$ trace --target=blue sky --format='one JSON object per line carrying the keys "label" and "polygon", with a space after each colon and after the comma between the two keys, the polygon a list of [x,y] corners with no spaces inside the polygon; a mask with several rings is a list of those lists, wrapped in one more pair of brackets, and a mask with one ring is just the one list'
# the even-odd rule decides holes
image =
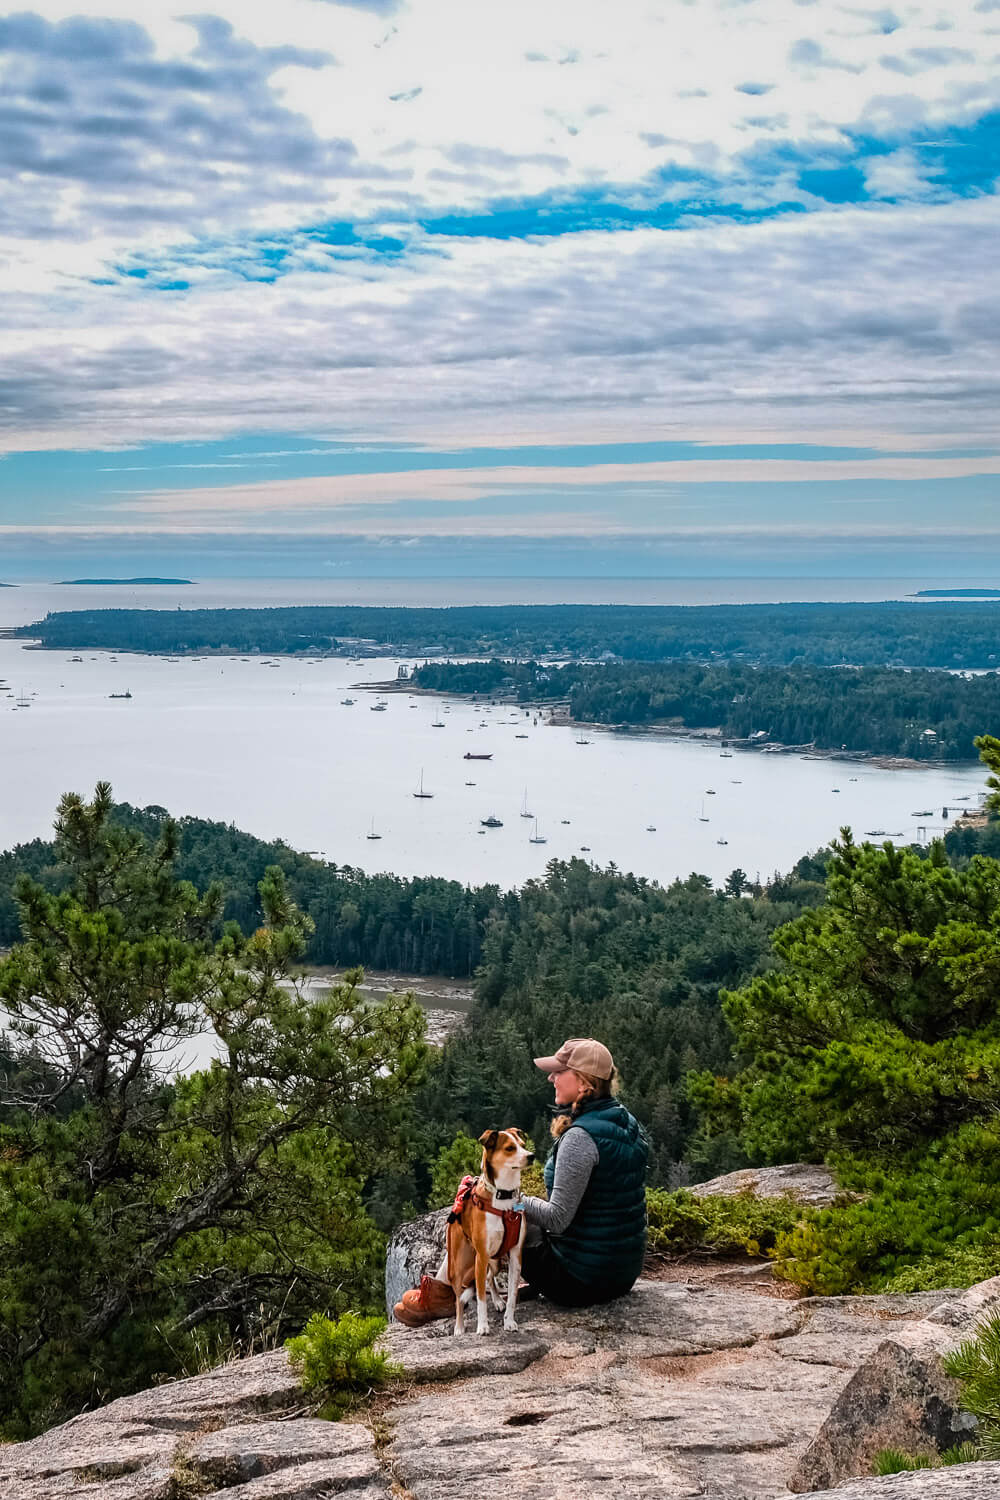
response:
{"label": "blue sky", "polygon": [[198,556],[209,569],[380,567],[523,569],[911,572],[987,577],[1000,570],[998,215],[1000,144],[1000,0],[887,6],[795,0],[510,1],[492,10],[458,1],[223,0],[195,16],[167,0],[39,0],[0,16],[0,577],[104,557],[147,570],[157,558]]}

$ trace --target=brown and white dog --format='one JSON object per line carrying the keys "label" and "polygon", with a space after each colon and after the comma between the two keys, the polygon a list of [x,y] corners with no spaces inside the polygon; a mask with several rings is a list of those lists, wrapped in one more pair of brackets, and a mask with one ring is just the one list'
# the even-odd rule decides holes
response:
{"label": "brown and white dog", "polygon": [[509,1206],[521,1199],[520,1173],[533,1159],[516,1128],[486,1130],[480,1138],[483,1149],[480,1177],[464,1180],[447,1225],[447,1272],[456,1300],[455,1336],[463,1333],[464,1303],[471,1301],[473,1272],[477,1307],[477,1335],[489,1333],[487,1290],[496,1309],[505,1306],[496,1285],[496,1275],[506,1255],[508,1283],[503,1327],[507,1331],[516,1331],[515,1313],[526,1224],[523,1214],[512,1213]]}

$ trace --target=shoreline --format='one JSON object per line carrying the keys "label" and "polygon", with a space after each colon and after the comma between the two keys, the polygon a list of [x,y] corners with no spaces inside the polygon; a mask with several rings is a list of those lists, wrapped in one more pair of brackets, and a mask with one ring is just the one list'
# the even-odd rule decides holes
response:
{"label": "shoreline", "polygon": [[[940,770],[945,767],[964,769],[981,764],[976,756],[960,761],[926,761],[876,752],[823,749],[812,744],[788,745],[772,740],[753,741],[724,736],[718,727],[693,728],[675,727],[668,724],[633,725],[577,720],[563,708],[564,699],[557,702],[532,703],[530,707],[548,727],[561,727],[609,734],[624,738],[660,739],[699,744],[724,750],[773,755],[798,755],[801,759],[866,765],[889,770]],[[391,679],[382,683],[351,683],[351,691],[365,691],[383,695],[404,693],[466,704],[474,702],[472,696],[423,688],[409,680]],[[516,698],[497,698],[486,699],[491,705],[523,707]]]}
{"label": "shoreline", "polygon": [[[635,725],[576,720],[563,709],[564,701],[531,703],[531,709],[551,725],[630,737],[657,738],[720,746],[718,748],[774,755],[798,755],[804,759],[837,761],[848,764],[866,764],[879,769],[902,770],[966,769],[981,764],[975,755],[963,760],[929,761],[877,752],[822,749],[811,743],[789,745],[768,739],[751,742],[745,739],[725,737],[717,726],[691,729],[663,724]],[[330,660],[359,664],[364,661],[399,660],[398,650],[359,655],[335,651],[297,653],[223,650],[216,648],[170,652],[141,650],[133,648],[47,646],[38,638],[17,636],[16,629],[0,629],[0,639],[18,639],[24,641],[24,649],[50,652],[80,650],[146,658],[223,659],[267,661],[315,661]],[[463,703],[473,702],[472,695],[424,688],[409,678],[350,684],[350,691],[374,692],[383,695],[402,693]],[[518,706],[517,697],[498,697],[489,701],[499,704]],[[476,661],[488,658],[472,656],[462,660]],[[401,653],[405,655],[437,655],[433,653]]]}

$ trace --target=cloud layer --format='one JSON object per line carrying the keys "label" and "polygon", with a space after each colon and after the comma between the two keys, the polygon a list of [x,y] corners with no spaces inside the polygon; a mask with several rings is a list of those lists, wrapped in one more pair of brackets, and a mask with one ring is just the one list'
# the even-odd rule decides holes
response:
{"label": "cloud layer", "polygon": [[[185,16],[165,0],[37,1],[33,9],[0,16],[0,266],[5,354],[0,369],[0,450],[95,448],[255,433],[312,433],[441,447],[681,437],[720,441],[815,438],[879,446],[995,445],[1000,333],[996,301],[997,177],[1000,172],[1000,13],[987,1],[890,7],[769,0],[606,6],[516,1],[492,9],[451,1],[217,0],[211,15]],[[302,501],[297,491],[196,491],[179,468],[170,486],[189,498],[126,494],[110,484],[96,515],[265,514]],[[554,476],[543,485],[528,465],[513,486],[547,517]],[[718,475],[674,472],[647,482],[711,483]],[[426,478],[414,493],[449,504],[455,476],[433,497]],[[374,479],[352,504],[381,507]]]}

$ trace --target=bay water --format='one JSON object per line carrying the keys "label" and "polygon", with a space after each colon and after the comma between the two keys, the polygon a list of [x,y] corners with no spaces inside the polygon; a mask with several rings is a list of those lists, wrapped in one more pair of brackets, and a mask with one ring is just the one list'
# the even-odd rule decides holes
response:
{"label": "bay water", "polygon": [[[0,848],[49,833],[57,801],[65,790],[90,795],[97,780],[110,780],[117,799],[234,824],[265,839],[278,838],[341,865],[512,887],[544,872],[547,860],[575,855],[665,882],[697,871],[720,883],[735,866],[762,880],[830,840],[841,826],[902,842],[934,835],[980,799],[985,773],[976,765],[903,770],[746,751],[723,757],[716,745],[548,725],[543,715],[401,693],[386,694],[386,710],[373,713],[376,683],[396,677],[396,660],[184,658],[174,660],[129,653],[44,651],[4,638],[0,648]],[[342,580],[208,580],[194,588],[73,588],[34,584],[0,591],[0,627],[37,619],[49,609],[104,607],[176,608],[322,603],[616,602],[730,602],[754,593],[791,599],[838,597],[830,581],[743,580],[566,581],[500,580],[465,590],[453,582],[377,580],[361,591]],[[850,598],[900,598],[924,585],[913,580],[837,581]]]}

